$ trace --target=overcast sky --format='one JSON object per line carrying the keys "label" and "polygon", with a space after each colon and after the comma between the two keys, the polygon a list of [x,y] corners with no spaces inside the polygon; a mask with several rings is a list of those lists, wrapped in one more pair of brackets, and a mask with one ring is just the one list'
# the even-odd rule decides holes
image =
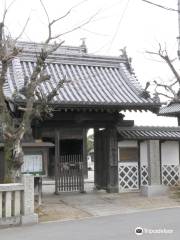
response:
{"label": "overcast sky", "polygon": [[[73,8],[72,12],[65,18],[54,26],[53,33],[62,33],[79,25],[86,21],[94,15],[95,15],[91,22],[82,28],[67,35],[62,36],[62,40],[65,40],[65,44],[78,46],[81,43],[80,38],[86,38],[86,41],[89,53],[105,55],[109,55],[120,56],[120,48],[127,47],[128,54],[133,60],[133,66],[137,76],[142,85],[145,85],[146,81],[152,81],[155,79],[170,79],[171,75],[168,69],[158,58],[153,58],[144,52],[147,50],[152,51],[158,51],[158,43],[166,44],[168,51],[171,56],[176,57],[177,47],[178,25],[178,18],[176,12],[167,11],[157,7],[152,6],[140,0],[91,0],[87,1],[75,0],[43,0],[49,14],[50,20],[64,15],[72,6],[79,4],[77,7]],[[30,16],[30,20],[23,36],[23,40],[32,41],[43,41],[47,34],[47,19],[41,6],[39,0],[33,0],[29,1],[21,0],[16,0],[8,11],[6,22],[7,29],[11,33],[13,37],[17,36],[22,29],[28,17]],[[137,121],[137,124],[152,124],[157,125],[161,124],[166,125],[172,125],[176,124],[176,120],[168,120],[164,118],[161,120],[151,117],[151,121],[148,121],[150,115],[147,115],[147,121]],[[177,8],[177,0],[151,0],[159,4],[174,8]],[[5,0],[0,0],[1,6],[0,11],[3,10]],[[11,1],[6,0],[7,6]],[[142,119],[142,112],[139,118]],[[129,114],[127,114],[129,119]]]}

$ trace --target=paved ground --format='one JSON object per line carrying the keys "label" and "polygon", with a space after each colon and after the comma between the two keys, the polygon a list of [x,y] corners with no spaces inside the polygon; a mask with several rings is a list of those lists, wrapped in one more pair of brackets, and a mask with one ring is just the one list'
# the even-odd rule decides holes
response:
{"label": "paved ground", "polygon": [[[108,240],[127,240],[144,239],[151,240],[155,239],[170,240],[180,240],[180,217],[180,208],[169,209],[159,210],[148,212],[135,213],[129,214],[125,214],[87,219],[74,221],[47,223],[40,224],[35,226],[14,228],[0,230],[0,239],[5,240],[42,240],[85,240],[95,240],[99,239]],[[137,236],[135,233],[135,227],[142,227],[144,232],[142,236]],[[156,231],[157,233],[153,233]]]}
{"label": "paved ground", "polygon": [[103,191],[92,191],[93,183],[86,183],[86,188],[88,191],[86,194],[74,193],[54,195],[54,185],[43,185],[43,203],[41,207],[37,209],[40,218],[40,222],[55,220],[61,220],[80,219],[88,217],[97,216],[105,216],[118,214],[131,213],[153,209],[175,207],[180,205],[179,200],[175,199],[171,195],[167,196],[156,197],[150,198],[143,197],[138,193],[128,193],[112,194],[108,194]]}

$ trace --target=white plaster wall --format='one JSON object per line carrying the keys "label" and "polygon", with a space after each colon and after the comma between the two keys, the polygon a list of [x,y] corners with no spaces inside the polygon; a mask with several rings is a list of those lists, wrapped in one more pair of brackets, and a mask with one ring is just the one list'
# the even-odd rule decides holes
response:
{"label": "white plaster wall", "polygon": [[163,143],[162,142],[161,149],[161,157],[162,165],[179,165],[179,143],[176,141],[167,141]]}
{"label": "white plaster wall", "polygon": [[[123,141],[118,142],[118,148],[121,147],[138,147],[138,142],[136,141],[125,140]],[[120,161],[120,152],[118,149],[118,161]]]}
{"label": "white plaster wall", "polygon": [[144,141],[140,143],[140,160],[141,166],[144,165],[148,166],[146,165],[148,164],[147,155],[147,141]]}
{"label": "white plaster wall", "polygon": [[131,141],[127,140],[125,141],[126,140],[118,142],[118,147],[138,147],[138,145],[137,141]]}

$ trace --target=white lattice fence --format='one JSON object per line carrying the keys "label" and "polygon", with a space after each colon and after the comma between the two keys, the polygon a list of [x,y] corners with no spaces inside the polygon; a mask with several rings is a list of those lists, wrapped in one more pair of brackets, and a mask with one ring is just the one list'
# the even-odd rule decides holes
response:
{"label": "white lattice fence", "polygon": [[179,165],[163,165],[162,168],[162,182],[164,185],[173,186],[178,184],[179,178]]}
{"label": "white lattice fence", "polygon": [[147,185],[148,185],[148,169],[147,165],[142,165],[141,168],[141,184],[142,186]]}
{"label": "white lattice fence", "polygon": [[122,191],[135,190],[139,189],[139,180],[138,167],[138,163],[136,162],[130,162],[124,163],[126,162],[122,162],[120,163],[119,164],[119,190]]}

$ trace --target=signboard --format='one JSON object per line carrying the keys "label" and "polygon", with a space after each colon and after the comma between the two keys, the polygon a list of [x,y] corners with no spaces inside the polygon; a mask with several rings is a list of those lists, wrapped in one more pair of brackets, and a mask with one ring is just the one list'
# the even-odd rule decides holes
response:
{"label": "signboard", "polygon": [[42,154],[25,154],[24,157],[24,162],[21,168],[21,172],[24,173],[42,173],[43,171],[43,161]]}

